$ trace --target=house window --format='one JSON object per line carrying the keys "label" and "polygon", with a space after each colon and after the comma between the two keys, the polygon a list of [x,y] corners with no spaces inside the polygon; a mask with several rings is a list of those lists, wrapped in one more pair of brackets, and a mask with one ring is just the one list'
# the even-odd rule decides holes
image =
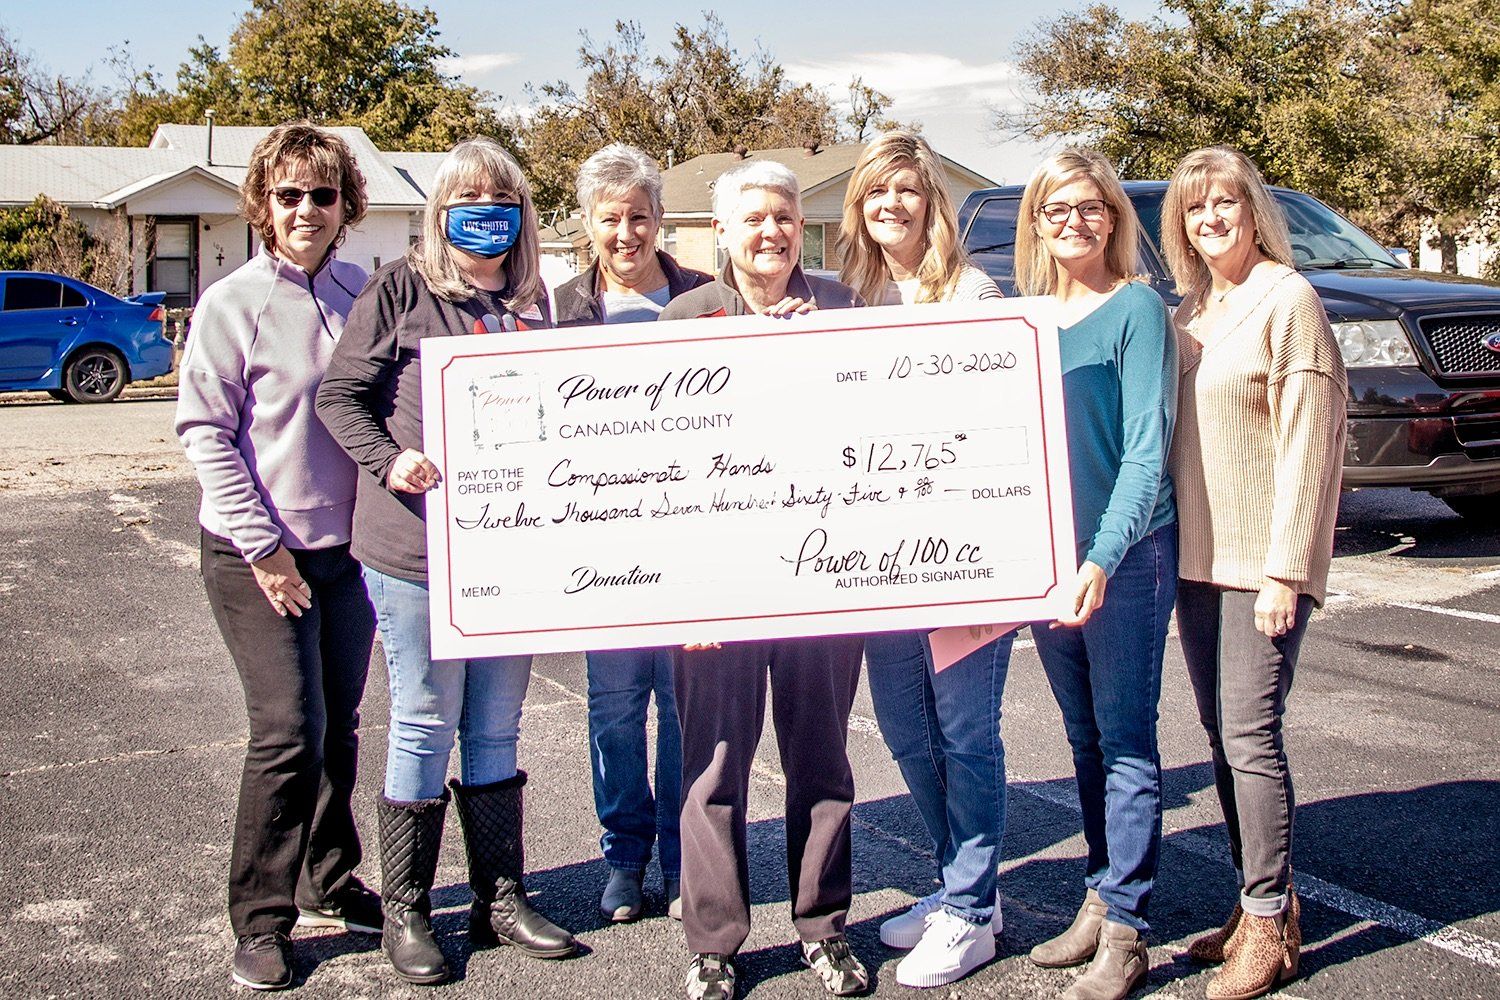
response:
{"label": "house window", "polygon": [[678,257],[677,246],[677,226],[674,224],[661,226],[661,250],[674,258]]}
{"label": "house window", "polygon": [[147,290],[166,292],[164,303],[168,308],[192,306],[196,300],[197,256],[197,219],[179,219],[157,218],[154,225],[154,235],[147,267]]}
{"label": "house window", "polygon": [[804,269],[823,269],[825,258],[825,226],[821,224],[808,224],[804,230],[801,263]]}

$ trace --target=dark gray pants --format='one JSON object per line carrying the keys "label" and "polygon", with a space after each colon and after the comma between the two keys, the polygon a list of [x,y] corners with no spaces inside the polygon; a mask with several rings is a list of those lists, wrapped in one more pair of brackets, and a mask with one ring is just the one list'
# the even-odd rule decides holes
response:
{"label": "dark gray pants", "polygon": [[299,617],[279,617],[256,583],[251,569],[229,539],[202,532],[201,567],[209,602],[243,685],[250,732],[239,792],[229,876],[229,916],[235,935],[290,931],[297,920],[297,905],[316,906],[343,887],[362,857],[351,804],[356,778],[359,714],[373,642],[374,614],[357,561],[350,556],[348,544],[314,551],[291,550],[299,572],[312,589],[312,606]]}
{"label": "dark gray pants", "polygon": [[772,718],[786,784],[786,850],[793,921],[801,940],[812,942],[843,933],[852,894],[850,813],[854,797],[853,775],[846,753],[847,725],[858,683],[864,637],[843,636],[726,644],[721,650],[674,651],[675,688],[682,731],[683,793],[681,819],[683,924],[689,951],[736,954],[750,930],[746,813],[751,769],[763,725],[768,686],[772,700]]}
{"label": "dark gray pants", "polygon": [[1254,901],[1260,901],[1262,910],[1283,904],[1290,876],[1290,856],[1295,802],[1292,781],[1283,745],[1283,714],[1304,632],[1315,602],[1309,595],[1299,595],[1294,628],[1274,640],[1256,630],[1254,616],[1256,592],[1231,590],[1200,582],[1180,580],[1177,598],[1177,614],[1182,646],[1201,721],[1209,739],[1218,794],[1225,819],[1234,864],[1242,874],[1246,907],[1254,912]]}

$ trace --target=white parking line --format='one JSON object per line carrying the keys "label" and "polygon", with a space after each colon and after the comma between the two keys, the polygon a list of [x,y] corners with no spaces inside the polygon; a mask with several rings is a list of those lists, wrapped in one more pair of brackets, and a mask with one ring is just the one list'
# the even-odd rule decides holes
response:
{"label": "white parking line", "polygon": [[1500,624],[1500,615],[1445,607],[1421,603],[1392,601],[1388,605],[1411,610],[1416,610],[1453,617],[1484,622],[1492,624]]}
{"label": "white parking line", "polygon": [[[1299,871],[1296,877],[1297,890],[1302,897],[1368,922],[1380,925],[1398,933],[1491,968],[1500,968],[1500,942],[1432,920]],[[1225,845],[1218,838],[1189,829],[1171,834],[1169,844],[1225,866],[1232,865]],[[1053,805],[1078,813],[1080,808],[1074,786],[1066,782],[1030,782],[1013,780],[1010,787]],[[875,721],[859,716],[851,716],[851,728],[861,732],[879,732]]]}

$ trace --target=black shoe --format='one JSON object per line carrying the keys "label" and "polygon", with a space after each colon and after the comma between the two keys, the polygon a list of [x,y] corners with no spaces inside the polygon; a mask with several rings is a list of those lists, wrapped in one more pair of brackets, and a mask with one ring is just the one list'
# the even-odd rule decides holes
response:
{"label": "black shoe", "polygon": [[299,913],[297,925],[303,927],[331,927],[359,933],[380,934],[382,930],[382,915],[380,897],[352,876],[345,885],[317,906],[298,906]]}
{"label": "black shoe", "polygon": [[408,981],[428,986],[449,979],[449,967],[432,933],[430,892],[435,874],[448,795],[445,790],[443,798],[406,803],[394,802],[381,796],[378,802],[379,836],[382,873],[382,946],[397,974]]}
{"label": "black shoe", "polygon": [[290,941],[284,934],[277,932],[248,935],[238,938],[233,958],[232,979],[237,984],[254,990],[274,990],[286,988],[293,982],[290,964]]}
{"label": "black shoe", "polygon": [[613,922],[629,922],[640,917],[643,906],[642,887],[644,872],[616,868],[612,868],[605,888],[601,896],[600,909],[604,917]]}
{"label": "black shoe", "polygon": [[471,945],[478,948],[499,944],[514,946],[525,954],[539,958],[561,958],[573,955],[578,948],[572,936],[531,908],[523,885],[524,855],[522,836],[522,789],[526,781],[525,772],[518,772],[514,778],[479,786],[464,786],[455,780],[451,783],[464,833],[470,885],[475,895],[470,918]]}
{"label": "black shoe", "polygon": [[685,984],[687,997],[691,1000],[733,1000],[735,989],[735,970],[728,956],[716,953],[695,953],[690,963]]}

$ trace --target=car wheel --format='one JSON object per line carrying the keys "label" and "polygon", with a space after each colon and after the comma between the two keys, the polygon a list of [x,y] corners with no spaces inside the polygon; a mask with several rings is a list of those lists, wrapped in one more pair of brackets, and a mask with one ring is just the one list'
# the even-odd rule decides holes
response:
{"label": "car wheel", "polygon": [[123,359],[115,352],[106,348],[87,348],[70,359],[65,370],[63,390],[72,401],[82,403],[99,403],[113,401],[119,394],[126,383],[126,368]]}
{"label": "car wheel", "polygon": [[1483,521],[1491,524],[1500,512],[1500,493],[1487,493],[1489,494],[1445,496],[1441,498],[1452,510],[1466,520]]}
{"label": "car wheel", "polygon": [[46,389],[46,393],[54,399],[58,401],[66,403],[72,401],[71,397],[62,389]]}

